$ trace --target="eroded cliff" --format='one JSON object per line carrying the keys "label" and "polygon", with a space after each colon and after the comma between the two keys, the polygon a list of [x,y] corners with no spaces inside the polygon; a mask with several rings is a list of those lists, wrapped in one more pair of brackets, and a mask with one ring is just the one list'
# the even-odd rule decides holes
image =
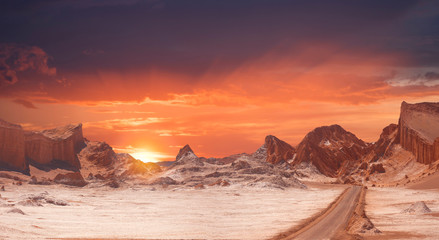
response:
{"label": "eroded cliff", "polygon": [[29,172],[29,168],[25,158],[24,143],[24,132],[20,125],[9,123],[0,119],[0,169],[11,170],[22,172],[26,174],[30,173]]}
{"label": "eroded cliff", "polygon": [[412,152],[415,156],[418,162],[425,164],[429,164],[439,159],[439,103],[424,103],[410,104],[403,102],[401,106],[401,112],[399,122],[399,141],[402,147],[406,150]]}
{"label": "eroded cliff", "polygon": [[80,151],[85,145],[82,132],[82,124],[78,124],[76,125],[69,125],[53,129],[41,131],[42,132],[25,132],[25,151],[26,157],[32,165],[41,168],[65,168],[75,170],[82,168],[77,156]]}

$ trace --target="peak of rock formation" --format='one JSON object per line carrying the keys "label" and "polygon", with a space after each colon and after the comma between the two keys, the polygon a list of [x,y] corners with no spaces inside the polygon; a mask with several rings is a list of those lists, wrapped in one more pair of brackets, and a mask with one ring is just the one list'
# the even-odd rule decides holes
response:
{"label": "peak of rock formation", "polygon": [[296,156],[292,164],[294,166],[304,162],[312,163],[321,173],[327,176],[334,177],[343,174],[348,170],[359,164],[362,158],[369,150],[369,145],[359,139],[353,134],[345,130],[340,125],[327,126],[319,127],[308,133],[296,149]]}
{"label": "peak of rock formation", "polygon": [[377,142],[374,143],[371,147],[371,151],[365,156],[364,160],[365,164],[378,161],[379,159],[388,155],[393,144],[397,144],[399,142],[398,133],[398,125],[394,124],[390,124],[382,130],[380,137]]}
{"label": "peak of rock formation", "polygon": [[266,150],[266,161],[270,163],[275,164],[286,162],[292,159],[295,153],[295,149],[292,146],[285,142],[272,135],[268,135],[267,137],[266,135],[264,146]]}
{"label": "peak of rock formation", "polygon": [[180,149],[177,156],[176,157],[176,161],[178,161],[185,157],[189,156],[193,156],[192,155],[196,157],[196,156],[193,151],[187,143],[183,148]]}
{"label": "peak of rock formation", "polygon": [[194,153],[190,147],[189,145],[185,145],[184,147],[180,149],[178,154],[176,157],[176,161],[169,167],[172,168],[178,165],[186,165],[203,166],[204,164],[203,160],[205,160],[205,158],[198,158]]}
{"label": "peak of rock formation", "polygon": [[82,124],[78,124],[76,125],[69,125],[39,132],[29,131],[25,132],[25,152],[27,160],[33,165],[40,168],[64,168],[73,170],[77,170],[81,168],[77,155],[85,145],[82,130]]}
{"label": "peak of rock formation", "polygon": [[20,125],[13,124],[0,119],[0,169],[18,171],[29,175],[29,167],[25,158],[24,137],[24,131]]}
{"label": "peak of rock formation", "polygon": [[409,104],[405,102],[402,102],[401,107],[401,111],[399,121],[399,141],[402,147],[408,151],[412,152],[415,156],[418,162],[425,164],[429,164],[438,160],[439,158],[439,103],[425,103]]}

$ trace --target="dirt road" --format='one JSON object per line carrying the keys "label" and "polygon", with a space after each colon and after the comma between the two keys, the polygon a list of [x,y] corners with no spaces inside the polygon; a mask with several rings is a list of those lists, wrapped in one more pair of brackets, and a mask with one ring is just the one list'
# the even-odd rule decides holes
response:
{"label": "dirt road", "polygon": [[347,191],[343,193],[343,195],[331,209],[320,217],[306,226],[300,230],[288,236],[281,238],[285,240],[290,239],[294,239],[307,240],[311,239],[316,240],[330,239],[340,230],[347,226],[347,224],[355,208],[361,192],[362,187],[358,186],[352,186]]}

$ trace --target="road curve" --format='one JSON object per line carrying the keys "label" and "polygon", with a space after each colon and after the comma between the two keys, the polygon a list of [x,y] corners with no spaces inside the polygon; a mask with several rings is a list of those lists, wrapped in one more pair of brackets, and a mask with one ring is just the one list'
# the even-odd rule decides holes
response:
{"label": "road curve", "polygon": [[281,238],[287,240],[287,239],[310,240],[310,239],[317,240],[330,239],[340,230],[346,227],[351,216],[358,202],[362,187],[358,186],[351,186],[340,198],[334,206],[326,213],[297,232],[291,235]]}

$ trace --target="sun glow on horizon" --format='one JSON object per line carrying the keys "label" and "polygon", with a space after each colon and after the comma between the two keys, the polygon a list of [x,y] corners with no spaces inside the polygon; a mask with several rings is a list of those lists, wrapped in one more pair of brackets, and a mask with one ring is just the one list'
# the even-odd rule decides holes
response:
{"label": "sun glow on horizon", "polygon": [[141,151],[137,151],[130,153],[129,154],[136,159],[140,160],[146,163],[147,162],[155,162],[153,163],[164,161],[165,161],[172,156],[170,156],[160,153],[156,152],[152,152],[142,149],[144,150],[136,149]]}

